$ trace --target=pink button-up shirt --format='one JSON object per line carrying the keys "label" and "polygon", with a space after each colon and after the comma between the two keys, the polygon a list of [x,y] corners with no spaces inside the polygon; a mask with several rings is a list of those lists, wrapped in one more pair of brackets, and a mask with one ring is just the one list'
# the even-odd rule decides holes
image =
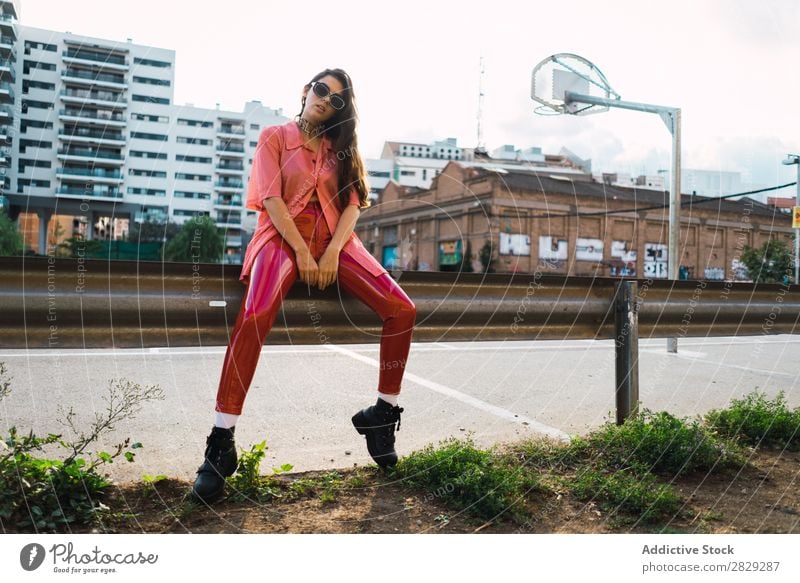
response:
{"label": "pink button-up shirt", "polygon": [[[312,194],[316,190],[329,231],[334,234],[341,212],[334,198],[338,190],[337,168],[338,160],[328,136],[324,136],[316,153],[305,142],[305,138],[296,122],[292,120],[286,124],[266,127],[261,132],[254,156],[247,192],[246,208],[260,211],[255,232],[246,250],[240,280],[244,284],[248,283],[251,269],[255,259],[264,244],[279,233],[262,203],[268,197],[282,197],[292,217],[296,217],[305,207]],[[342,248],[375,277],[388,272],[367,250],[354,231]],[[348,204],[359,205],[359,197],[355,187],[350,187]]]}

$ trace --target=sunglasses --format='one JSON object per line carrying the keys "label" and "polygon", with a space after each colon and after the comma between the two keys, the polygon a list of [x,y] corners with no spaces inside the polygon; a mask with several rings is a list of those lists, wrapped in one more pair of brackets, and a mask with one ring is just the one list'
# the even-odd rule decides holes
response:
{"label": "sunglasses", "polygon": [[316,81],[311,84],[314,92],[318,97],[323,98],[330,95],[330,103],[333,108],[337,110],[342,110],[346,104],[344,99],[338,94],[332,93],[329,87],[324,82]]}

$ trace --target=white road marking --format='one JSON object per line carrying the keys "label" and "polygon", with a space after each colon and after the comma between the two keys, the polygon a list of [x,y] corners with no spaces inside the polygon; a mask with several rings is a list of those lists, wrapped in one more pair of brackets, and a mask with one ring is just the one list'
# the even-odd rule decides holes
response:
{"label": "white road marking", "polygon": [[[530,418],[516,414],[506,409],[491,404],[441,384],[429,380],[409,372],[405,371],[403,380],[411,381],[438,393],[454,399],[483,411],[512,422],[526,425],[533,430],[563,441],[570,441],[569,435],[556,428],[548,426]],[[380,367],[380,362],[374,359],[337,345],[325,345],[328,349],[376,367]]]}

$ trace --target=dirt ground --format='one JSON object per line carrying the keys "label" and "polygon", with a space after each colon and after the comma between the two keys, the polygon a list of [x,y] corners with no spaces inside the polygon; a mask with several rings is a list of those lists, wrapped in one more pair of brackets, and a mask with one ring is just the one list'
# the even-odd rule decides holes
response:
{"label": "dirt ground", "polygon": [[[800,472],[800,452],[760,449],[750,451],[750,464],[738,470],[688,476],[672,481],[684,502],[683,508],[674,516],[659,523],[644,524],[635,517],[617,515],[600,509],[599,503],[577,501],[566,492],[531,493],[525,504],[530,518],[521,522],[502,516],[488,522],[446,506],[439,497],[392,482],[375,466],[336,470],[346,479],[357,474],[363,479],[363,485],[338,490],[333,500],[324,500],[315,494],[293,501],[271,501],[267,503],[222,501],[211,507],[189,503],[191,483],[168,479],[156,483],[150,491],[142,483],[114,486],[103,502],[112,509],[100,527],[75,529],[71,532],[138,533],[509,533],[800,533],[800,498],[798,491]],[[280,475],[275,478],[286,484],[298,479],[321,476],[324,471]]]}

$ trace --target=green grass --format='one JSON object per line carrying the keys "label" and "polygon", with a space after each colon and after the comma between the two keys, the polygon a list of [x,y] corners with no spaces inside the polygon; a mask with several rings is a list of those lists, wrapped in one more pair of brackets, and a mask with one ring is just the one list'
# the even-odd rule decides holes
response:
{"label": "green grass", "polygon": [[675,476],[694,472],[740,466],[746,463],[743,454],[735,444],[717,435],[703,425],[700,419],[679,418],[667,412],[654,413],[645,409],[640,414],[630,417],[621,426],[610,422],[586,436],[587,451],[592,451],[596,457],[595,462],[611,469],[645,469],[650,472]]}
{"label": "green grass", "polygon": [[453,508],[465,510],[486,520],[508,512],[511,518],[517,518],[526,492],[540,486],[538,479],[519,467],[513,467],[503,463],[503,458],[490,451],[476,447],[471,437],[461,440],[452,437],[440,442],[438,447],[431,445],[400,459],[394,469],[394,474],[402,479],[405,484],[423,490],[428,500],[438,499]]}
{"label": "green grass", "polygon": [[705,417],[706,422],[719,434],[749,445],[770,445],[792,450],[800,450],[800,407],[790,410],[786,405],[783,390],[772,400],[767,399],[765,393],[756,391],[747,395],[742,399],[734,399],[727,409],[710,411]]}
{"label": "green grass", "polygon": [[680,509],[682,502],[680,497],[670,485],[658,483],[656,477],[651,474],[641,474],[622,471],[608,472],[589,470],[582,472],[569,482],[569,488],[579,501],[598,500],[601,509],[616,515],[621,514],[631,515],[644,522],[650,522],[671,517]]}

